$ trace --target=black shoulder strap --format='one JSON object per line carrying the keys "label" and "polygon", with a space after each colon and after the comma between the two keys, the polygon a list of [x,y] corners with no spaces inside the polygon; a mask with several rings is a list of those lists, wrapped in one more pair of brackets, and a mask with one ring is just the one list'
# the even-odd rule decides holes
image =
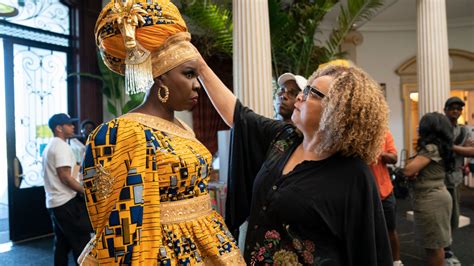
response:
{"label": "black shoulder strap", "polygon": [[461,145],[465,138],[467,133],[467,129],[464,126],[460,125],[460,133],[454,140],[454,144],[456,145]]}

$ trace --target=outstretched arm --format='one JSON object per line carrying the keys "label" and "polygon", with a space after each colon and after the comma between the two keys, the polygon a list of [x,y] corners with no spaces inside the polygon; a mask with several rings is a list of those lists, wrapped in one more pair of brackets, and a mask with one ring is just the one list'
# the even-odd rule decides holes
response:
{"label": "outstretched arm", "polygon": [[234,121],[233,122],[234,115],[234,111],[237,98],[226,86],[213,71],[201,57],[199,60],[199,79],[202,85],[206,91],[212,103],[222,118],[226,123],[229,127],[233,127]]}
{"label": "outstretched arm", "polygon": [[414,159],[407,163],[407,164],[403,170],[403,174],[408,177],[413,177],[430,163],[431,159],[424,156],[418,155],[414,158]]}
{"label": "outstretched arm", "polygon": [[474,157],[474,147],[468,147],[456,145],[453,145],[453,152],[455,152],[457,154],[468,157]]}

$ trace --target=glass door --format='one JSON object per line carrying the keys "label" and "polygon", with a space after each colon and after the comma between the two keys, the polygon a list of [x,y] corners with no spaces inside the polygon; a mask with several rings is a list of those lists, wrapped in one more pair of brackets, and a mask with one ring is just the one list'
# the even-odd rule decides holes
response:
{"label": "glass door", "polygon": [[43,184],[42,153],[45,147],[52,137],[52,133],[48,126],[48,120],[53,114],[61,112],[68,113],[67,67],[68,54],[65,48],[19,40],[5,40],[4,45],[6,93],[7,141],[7,161],[9,172],[9,217],[10,239],[15,242],[52,233],[51,222],[45,204],[45,196]]}
{"label": "glass door", "polygon": [[[9,229],[9,241],[19,241],[52,233],[51,222],[45,206],[45,194],[43,184],[43,173],[41,157],[44,148],[52,136],[47,124],[50,116],[55,113],[72,111],[67,107],[72,105],[72,93],[68,93],[68,85],[66,81],[68,71],[67,66],[72,60],[70,21],[70,8],[60,0],[1,0],[18,9],[18,15],[0,19],[0,37],[3,41],[0,51],[0,63],[2,67],[0,77],[0,96],[0,136],[0,211],[5,198],[8,198],[8,223],[2,227],[5,215],[0,212],[0,229],[4,228]],[[2,236],[0,230],[0,241]]]}
{"label": "glass door", "polygon": [[[8,205],[8,201],[7,162],[6,141],[6,117],[5,108],[0,108],[0,176],[0,244],[10,241],[9,234]],[[5,106],[5,92],[4,64],[1,62],[4,62],[3,53],[3,40],[4,39],[0,38],[0,102],[0,106]]]}

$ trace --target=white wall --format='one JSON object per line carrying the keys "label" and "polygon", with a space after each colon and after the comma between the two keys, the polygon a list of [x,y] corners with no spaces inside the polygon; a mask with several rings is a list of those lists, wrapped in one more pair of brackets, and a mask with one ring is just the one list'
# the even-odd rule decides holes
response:
{"label": "white wall", "polygon": [[185,123],[192,129],[193,129],[193,121],[192,112],[190,111],[180,111],[182,112],[177,112],[176,111],[175,116],[180,119]]}
{"label": "white wall", "polygon": [[[400,91],[400,77],[394,72],[398,67],[407,60],[416,55],[417,45],[416,28],[396,31],[392,31],[388,28],[385,30],[379,29],[375,30],[365,29],[363,27],[359,30],[362,34],[364,39],[362,44],[357,47],[357,65],[364,69],[376,80],[380,83],[386,83],[387,93],[387,99],[390,110],[390,129],[394,137],[396,146],[399,151],[404,148],[403,115],[403,109]],[[474,26],[467,26],[463,27],[449,28],[448,33],[449,49],[460,49],[474,52]]]}
{"label": "white wall", "polygon": [[[466,50],[472,52],[474,52],[474,26],[470,26],[472,27],[468,27],[450,28],[448,31],[448,36],[449,48],[454,49],[459,49]],[[473,20],[474,22],[474,17]]]}

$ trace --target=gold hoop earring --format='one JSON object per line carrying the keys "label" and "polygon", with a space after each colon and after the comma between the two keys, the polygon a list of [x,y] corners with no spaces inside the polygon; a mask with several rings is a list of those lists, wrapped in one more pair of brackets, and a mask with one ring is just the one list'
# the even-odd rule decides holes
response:
{"label": "gold hoop earring", "polygon": [[[161,101],[159,102],[166,103],[168,101],[169,97],[169,90],[167,86],[163,85],[158,88],[158,94],[157,92],[158,99]],[[161,91],[162,89],[164,90],[164,94],[166,94],[163,96],[161,95]]]}

